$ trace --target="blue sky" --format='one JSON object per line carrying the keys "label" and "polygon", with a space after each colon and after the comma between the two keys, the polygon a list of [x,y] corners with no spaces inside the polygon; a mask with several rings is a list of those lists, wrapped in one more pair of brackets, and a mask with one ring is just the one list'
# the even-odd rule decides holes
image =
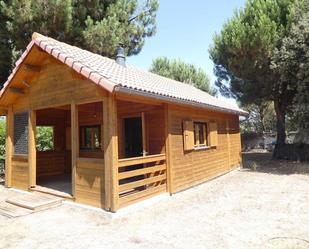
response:
{"label": "blue sky", "polygon": [[141,52],[136,56],[132,56],[127,59],[129,64],[132,64],[143,69],[148,70],[153,59],[160,56],[166,56],[169,58],[179,58],[186,62],[194,64],[204,69],[210,77],[212,84],[216,78],[213,74],[213,64],[209,57],[208,48],[212,43],[212,39],[215,33],[220,31],[222,26],[227,19],[232,16],[236,8],[244,7],[245,0],[193,0],[189,1],[181,0],[161,0],[159,9],[157,15],[157,32],[155,36],[147,39]]}

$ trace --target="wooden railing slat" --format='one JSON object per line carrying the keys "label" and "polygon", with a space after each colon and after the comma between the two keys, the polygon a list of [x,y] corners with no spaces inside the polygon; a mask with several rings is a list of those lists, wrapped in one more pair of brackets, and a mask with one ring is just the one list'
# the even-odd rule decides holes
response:
{"label": "wooden railing slat", "polygon": [[156,154],[158,155],[154,155],[139,157],[127,158],[123,159],[119,159],[118,163],[118,167],[124,167],[128,166],[141,164],[153,162],[164,160],[166,159],[166,158],[165,154]]}
{"label": "wooden railing slat", "polygon": [[133,203],[137,200],[139,201],[146,198],[150,198],[149,197],[159,193],[167,191],[166,190],[166,185],[165,183],[154,187],[152,187],[142,191],[128,195],[124,196],[119,198],[119,201],[120,207],[123,207]]}
{"label": "wooden railing slat", "polygon": [[165,180],[166,178],[166,173],[164,173],[162,174],[157,176],[145,178],[146,179],[139,180],[129,183],[123,184],[119,186],[119,191],[121,192],[127,190],[132,189],[143,186],[149,184],[154,183]]}
{"label": "wooden railing slat", "polygon": [[166,165],[165,163],[158,166],[147,167],[145,168],[135,170],[124,172],[119,173],[119,177],[118,178],[119,180],[124,179],[131,177],[132,177],[145,174],[152,173],[159,171],[166,170]]}

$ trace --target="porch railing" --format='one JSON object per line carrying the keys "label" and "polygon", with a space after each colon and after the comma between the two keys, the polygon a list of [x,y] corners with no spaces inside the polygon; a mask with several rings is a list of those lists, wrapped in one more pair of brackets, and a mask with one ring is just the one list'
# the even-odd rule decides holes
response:
{"label": "porch railing", "polygon": [[140,157],[129,158],[123,159],[119,159],[118,163],[119,171],[118,169],[119,189],[119,203],[120,207],[128,205],[135,202],[149,197],[162,192],[166,192],[166,158],[165,154],[158,154],[156,155],[152,155]]}

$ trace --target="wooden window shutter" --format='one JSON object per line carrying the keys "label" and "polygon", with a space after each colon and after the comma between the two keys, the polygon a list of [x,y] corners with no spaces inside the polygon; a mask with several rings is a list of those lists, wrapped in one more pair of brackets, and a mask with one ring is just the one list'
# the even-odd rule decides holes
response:
{"label": "wooden window shutter", "polygon": [[208,122],[209,132],[209,146],[215,147],[218,146],[218,140],[217,123],[215,122],[210,122],[209,124]]}
{"label": "wooden window shutter", "polygon": [[184,149],[185,151],[189,150],[193,150],[194,148],[194,130],[193,121],[189,121],[185,120],[187,121],[183,121],[183,131],[184,145]]}

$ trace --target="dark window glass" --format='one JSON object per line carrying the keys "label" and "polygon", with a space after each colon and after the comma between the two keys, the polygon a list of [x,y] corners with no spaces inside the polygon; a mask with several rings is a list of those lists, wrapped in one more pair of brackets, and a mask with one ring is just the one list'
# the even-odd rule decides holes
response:
{"label": "dark window glass", "polygon": [[198,122],[194,122],[194,143],[196,147],[208,146],[207,145],[207,125],[206,123]]}
{"label": "dark window glass", "polygon": [[84,126],[80,127],[80,149],[85,150],[91,150],[100,149],[101,147],[101,129],[100,125],[97,125],[93,126]]}

